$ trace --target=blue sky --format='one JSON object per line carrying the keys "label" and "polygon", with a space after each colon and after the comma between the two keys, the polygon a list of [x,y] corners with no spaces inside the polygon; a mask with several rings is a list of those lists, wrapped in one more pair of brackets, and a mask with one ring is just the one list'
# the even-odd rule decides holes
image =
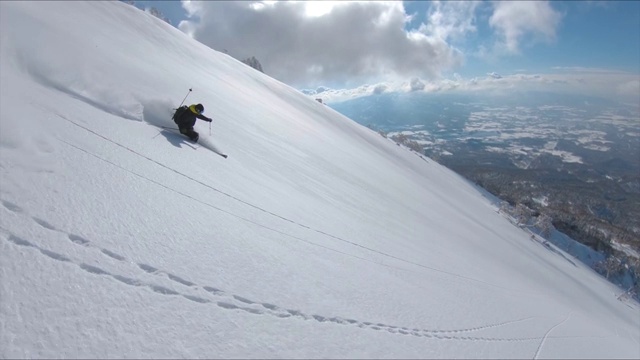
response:
{"label": "blue sky", "polygon": [[584,81],[585,77],[594,76],[593,87],[602,87],[603,73],[613,73],[608,86],[635,94],[640,92],[640,1],[634,1],[510,1],[490,2],[484,1],[440,2],[420,1],[396,2],[321,2],[268,2],[260,5],[247,1],[223,2],[135,1],[138,8],[155,7],[171,20],[172,24],[197,40],[219,51],[225,50],[239,60],[253,55],[261,62],[266,73],[297,88],[354,88],[365,85],[404,83],[417,79],[426,85],[466,81],[476,83],[486,77],[494,79],[525,75],[554,76],[565,74],[568,78],[549,78],[548,82]]}

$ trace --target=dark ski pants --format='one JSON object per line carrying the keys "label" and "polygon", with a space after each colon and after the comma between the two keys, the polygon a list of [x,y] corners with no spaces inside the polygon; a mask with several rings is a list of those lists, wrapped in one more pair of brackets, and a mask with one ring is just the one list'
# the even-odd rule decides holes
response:
{"label": "dark ski pants", "polygon": [[179,127],[179,130],[181,134],[185,135],[191,139],[192,141],[197,142],[199,138],[199,133],[194,130],[193,127]]}

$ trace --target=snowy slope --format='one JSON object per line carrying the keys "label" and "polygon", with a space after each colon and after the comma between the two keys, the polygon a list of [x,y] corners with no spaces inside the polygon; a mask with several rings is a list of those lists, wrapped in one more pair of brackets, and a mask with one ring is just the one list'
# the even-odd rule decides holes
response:
{"label": "snowy slope", "polygon": [[[640,311],[637,304],[617,301],[614,287],[585,266],[528,238],[528,234],[508,223],[482,194],[454,173],[397,145],[283,84],[197,42],[162,21],[120,2],[0,2],[0,205],[0,357],[108,357],[411,358],[640,358]],[[187,103],[202,102],[213,124],[197,123],[202,143],[195,145],[157,126],[171,126],[170,108],[177,106],[192,86]],[[228,160],[217,155],[212,148],[229,153]]]}

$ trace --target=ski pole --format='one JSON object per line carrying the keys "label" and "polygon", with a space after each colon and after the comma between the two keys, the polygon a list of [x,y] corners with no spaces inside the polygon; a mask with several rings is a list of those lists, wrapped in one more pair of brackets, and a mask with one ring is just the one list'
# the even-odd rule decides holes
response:
{"label": "ski pole", "polygon": [[179,107],[181,107],[188,96],[192,90],[192,88],[190,88],[187,94],[183,100]]}
{"label": "ski pole", "polygon": [[209,122],[209,136],[211,136],[211,122]]}

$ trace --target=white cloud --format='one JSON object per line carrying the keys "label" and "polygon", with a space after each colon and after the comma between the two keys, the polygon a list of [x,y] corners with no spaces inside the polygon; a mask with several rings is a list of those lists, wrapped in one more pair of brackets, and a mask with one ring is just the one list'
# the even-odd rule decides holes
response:
{"label": "white cloud", "polygon": [[631,80],[621,83],[617,88],[617,92],[620,96],[624,97],[628,97],[632,99],[636,99],[636,104],[640,105],[640,77],[635,79]]}
{"label": "white cloud", "polygon": [[412,78],[410,82],[410,90],[413,91],[423,90],[425,88],[425,84],[418,78]]}
{"label": "white cloud", "polygon": [[496,30],[501,39],[499,46],[504,48],[507,53],[519,53],[521,42],[526,36],[531,36],[533,41],[551,41],[555,40],[557,28],[562,17],[561,13],[553,9],[548,1],[498,1],[494,3],[494,11],[489,20],[490,26]]}
{"label": "white cloud", "polygon": [[[314,2],[248,2],[242,1],[216,2],[190,2],[182,3],[191,18],[178,26],[181,30],[203,43],[219,51],[227,50],[230,55],[241,60],[254,55],[261,63],[267,74],[290,85],[313,87],[326,84],[338,84],[350,86],[384,78],[397,79],[417,76],[430,79],[438,77],[442,72],[453,69],[462,63],[462,54],[445,41],[446,37],[470,27],[465,20],[459,24],[455,22],[448,30],[438,31],[445,39],[416,31],[407,32],[404,27],[409,19],[401,2]],[[444,25],[449,24],[443,21],[439,24]],[[439,6],[443,9],[450,6]]]}
{"label": "white cloud", "polygon": [[414,91],[433,92],[470,92],[499,95],[509,95],[519,91],[527,91],[531,90],[600,97],[622,102],[640,105],[640,75],[616,71],[584,72],[570,72],[500,75],[494,72],[490,73],[485,77],[477,77],[465,79],[456,74],[450,79],[436,79],[427,81],[416,79],[406,82],[387,82],[376,85],[369,85],[355,89],[329,90],[323,94],[325,102],[337,102],[380,92],[373,90],[379,87],[383,87],[385,92],[410,92]]}
{"label": "white cloud", "polygon": [[476,32],[475,19],[476,8],[480,5],[481,1],[449,1],[445,2],[435,1],[429,10],[427,23],[422,25],[419,30],[428,36],[444,40],[452,39],[456,40],[465,38],[468,33]]}
{"label": "white cloud", "polygon": [[386,84],[379,84],[375,86],[374,86],[373,90],[373,94],[379,94],[384,93],[387,89],[388,88]]}

